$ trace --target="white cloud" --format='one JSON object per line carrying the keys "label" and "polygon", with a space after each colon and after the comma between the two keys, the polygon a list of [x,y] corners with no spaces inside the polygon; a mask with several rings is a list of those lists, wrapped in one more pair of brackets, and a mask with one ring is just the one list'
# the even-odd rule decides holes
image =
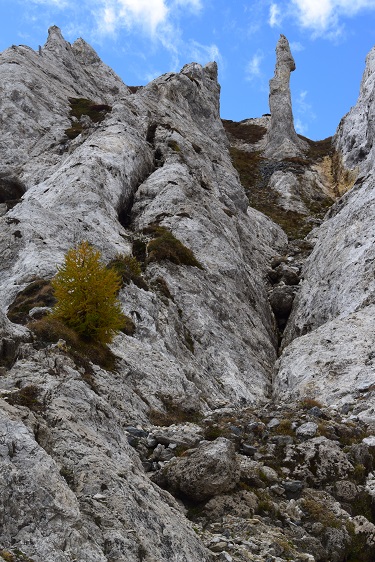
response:
{"label": "white cloud", "polygon": [[166,22],[168,18],[169,10],[165,0],[98,0],[97,4],[98,8],[98,23],[99,31],[103,34],[114,34],[118,29],[123,28],[130,29],[136,27],[140,28],[145,32],[154,35],[158,27]]}
{"label": "white cloud", "polygon": [[272,27],[276,27],[280,26],[281,22],[281,14],[280,9],[278,5],[274,3],[272,3],[270,7],[269,18],[269,25]]}
{"label": "white cloud", "polygon": [[209,62],[214,61],[221,63],[222,59],[218,46],[216,44],[206,45],[201,44],[196,41],[191,41],[188,48],[189,54],[190,59],[201,64],[205,64]]}
{"label": "white cloud", "polygon": [[305,122],[304,124],[298,116],[295,120],[295,129],[297,133],[302,135],[306,136],[308,129],[308,127]]}
{"label": "white cloud", "polygon": [[290,4],[292,11],[298,19],[301,26],[313,30],[315,34],[319,35],[328,32],[333,32],[333,36],[340,32],[340,17],[350,17],[355,15],[359,12],[366,9],[375,9],[375,0],[291,0]]}
{"label": "white cloud", "polygon": [[306,48],[299,42],[290,42],[290,48],[292,53],[297,52],[303,51]]}
{"label": "white cloud", "polygon": [[174,5],[179,5],[185,8],[189,8],[195,11],[200,11],[202,8],[202,4],[201,0],[174,0]]}
{"label": "white cloud", "polygon": [[264,56],[262,52],[259,51],[253,55],[246,67],[246,79],[251,81],[252,80],[257,77],[261,77],[261,69],[260,67],[263,60]]}
{"label": "white cloud", "polygon": [[31,0],[30,4],[40,5],[50,7],[58,8],[60,9],[64,9],[70,6],[70,1],[68,0]]}
{"label": "white cloud", "polygon": [[295,127],[298,133],[306,135],[308,128],[308,123],[315,120],[316,116],[313,110],[312,106],[308,101],[308,92],[305,90],[299,92],[299,94],[295,101],[294,105],[295,109]]}

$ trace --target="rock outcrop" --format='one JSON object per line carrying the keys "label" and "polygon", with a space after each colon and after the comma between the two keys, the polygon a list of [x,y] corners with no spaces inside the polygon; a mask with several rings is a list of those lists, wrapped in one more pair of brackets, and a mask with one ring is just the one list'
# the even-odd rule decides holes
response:
{"label": "rock outcrop", "polygon": [[[274,387],[278,396],[292,395],[296,396],[309,395],[318,397],[323,402],[340,407],[350,408],[354,416],[358,416],[374,423],[373,391],[375,380],[373,375],[375,335],[373,324],[375,297],[375,284],[373,268],[375,257],[374,231],[375,201],[375,182],[372,152],[366,149],[359,157],[360,146],[364,149],[364,135],[368,147],[372,146],[373,136],[371,127],[374,111],[371,101],[374,95],[374,50],[368,56],[358,103],[341,122],[335,140],[338,153],[345,163],[360,170],[360,175],[351,189],[333,205],[322,225],[310,234],[309,239],[315,246],[302,271],[302,281],[284,337],[284,352],[280,359]],[[350,142],[346,133],[350,130],[354,142]],[[364,125],[364,113],[369,116]]]}
{"label": "rock outcrop", "polygon": [[292,109],[290,86],[290,73],[296,69],[295,62],[291,53],[288,40],[284,35],[281,34],[276,49],[276,58],[275,75],[270,81],[270,88],[269,103],[271,115],[270,127],[267,134],[267,143],[263,154],[268,158],[279,160],[289,157],[293,157],[300,156],[308,150],[308,146],[303,140],[299,138],[295,130]]}
{"label": "rock outcrop", "polygon": [[[90,560],[207,560],[211,558],[170,495],[153,486],[127,441],[124,425],[144,423],[179,412],[188,419],[228,401],[239,404],[263,401],[270,389],[271,376],[277,348],[274,320],[263,281],[270,257],[283,249],[287,239],[281,228],[249,206],[227,151],[228,142],[219,115],[219,90],[216,63],[186,65],[179,74],[166,74],[133,94],[81,39],[70,46],[53,27],[40,54],[26,47],[12,47],[1,55],[2,112],[1,177],[22,183],[25,194],[1,216],[1,312],[6,315],[18,295],[24,295],[23,324],[39,299],[29,299],[29,292],[42,291],[69,247],[85,239],[100,249],[106,262],[119,255],[136,254],[144,271],[142,285],[126,284],[119,295],[125,313],[134,320],[134,335],[118,334],[110,349],[116,362],[107,370],[72,351],[64,341],[52,343],[48,333],[37,340],[25,326],[4,321],[1,349],[6,376],[1,378],[3,434],[2,465],[6,474],[0,493],[5,499],[1,540],[4,548],[12,547],[46,562],[76,558]],[[147,254],[147,245],[165,232],[195,253],[194,265],[182,265]],[[71,114],[76,100],[84,100],[84,107],[105,107],[106,114],[98,122]],[[41,486],[48,472],[51,484],[48,489]],[[12,502],[12,487],[17,487],[17,501]]]}
{"label": "rock outcrop", "polygon": [[[0,417],[0,555],[5,560],[157,562],[300,560],[354,560],[359,551],[370,562],[374,555],[374,362],[374,179],[372,167],[373,53],[369,56],[358,104],[341,123],[335,139],[304,144],[294,132],[288,77],[295,66],[285,36],[278,42],[276,72],[271,84],[271,115],[238,123],[220,121],[217,64],[188,64],[178,73],[167,73],[144,87],[129,89],[81,38],[69,45],[55,26],[39,53],[25,46],[12,47],[0,55],[1,114],[0,119]],[[118,296],[129,323],[107,348],[76,344],[67,330],[48,323],[46,315],[55,301],[50,281],[67,250],[84,239],[100,249],[104,263],[135,263]],[[326,211],[356,177],[355,186]],[[356,133],[348,143],[348,129]]]}

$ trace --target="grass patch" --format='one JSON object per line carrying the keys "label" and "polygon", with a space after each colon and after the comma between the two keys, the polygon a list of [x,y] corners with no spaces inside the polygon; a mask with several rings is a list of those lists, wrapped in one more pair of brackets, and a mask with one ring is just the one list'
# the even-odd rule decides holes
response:
{"label": "grass patch", "polygon": [[263,138],[267,131],[266,128],[259,125],[253,124],[247,124],[239,122],[235,122],[231,120],[222,120],[223,125],[226,132],[229,138],[232,137],[238,140],[241,140],[251,144],[254,144],[258,142]]}
{"label": "grass patch", "polygon": [[307,518],[308,518],[315,522],[319,522],[326,528],[341,528],[343,524],[341,520],[331,511],[327,508],[327,503],[323,498],[321,502],[316,498],[311,495],[307,497],[303,498],[301,502],[301,506],[305,513]]}
{"label": "grass patch", "polygon": [[219,437],[227,435],[225,429],[221,427],[216,424],[213,425],[210,425],[205,429],[204,434],[204,439],[208,440],[209,441],[213,441]]}
{"label": "grass patch", "polygon": [[233,164],[240,176],[241,183],[247,192],[256,187],[257,183],[261,180],[260,163],[264,160],[261,156],[259,151],[249,152],[243,151],[233,147],[230,147],[230,154]]}
{"label": "grass patch", "polygon": [[129,317],[125,315],[123,315],[123,325],[120,331],[125,334],[129,336],[134,336],[136,330],[136,326],[132,319]]}
{"label": "grass patch", "polygon": [[304,238],[311,231],[312,225],[306,222],[306,216],[293,211],[287,211],[278,205],[278,201],[279,197],[277,193],[268,189],[264,183],[264,179],[261,172],[261,165],[264,161],[259,152],[247,152],[231,147],[230,152],[232,163],[238,172],[249,201],[249,205],[266,215],[277,224],[282,227],[290,239],[297,239]]}
{"label": "grass patch", "polygon": [[36,279],[18,294],[16,298],[9,308],[7,314],[10,321],[19,324],[26,324],[29,320],[29,311],[35,307],[52,307],[56,302],[54,295],[52,286],[50,280],[40,279]]}
{"label": "grass patch", "polygon": [[178,265],[187,265],[203,269],[203,267],[195,257],[192,251],[188,248],[171,233],[163,227],[155,225],[152,225],[143,231],[153,235],[154,239],[149,242],[147,246],[148,257],[147,262],[154,262],[169,261]]}
{"label": "grass patch", "polygon": [[[312,229],[314,225],[306,215],[293,211],[285,210],[279,203],[279,195],[274,191],[268,188],[269,179],[274,171],[280,170],[291,171],[295,174],[304,174],[304,169],[331,153],[330,138],[323,141],[311,141],[307,139],[309,144],[309,152],[306,158],[295,157],[286,159],[278,164],[278,167],[270,167],[268,161],[262,157],[260,151],[249,152],[233,147],[229,148],[233,165],[238,172],[249,201],[249,205],[267,216],[281,227],[291,240],[304,238]],[[334,202],[331,198],[323,196],[313,201],[302,199],[313,217],[321,220]],[[243,124],[243,128],[248,127]]]}
{"label": "grass patch", "polygon": [[201,412],[192,408],[185,409],[179,404],[175,403],[173,399],[169,397],[160,397],[161,400],[164,406],[165,410],[164,412],[152,409],[149,412],[148,416],[152,424],[158,426],[170,426],[170,425],[188,422],[197,423],[201,420],[202,416]]}
{"label": "grass patch", "polygon": [[170,292],[167,282],[161,277],[157,277],[153,283],[152,284],[152,288],[159,292],[162,296],[169,300],[174,301],[174,299],[171,293]]}
{"label": "grass patch", "polygon": [[107,346],[98,342],[87,341],[82,338],[73,330],[57,319],[47,315],[46,317],[28,324],[27,326],[35,335],[40,343],[45,346],[52,343],[56,343],[60,340],[66,341],[66,346],[61,345],[61,350],[66,352],[74,361],[78,367],[82,367],[89,372],[91,372],[90,362],[100,366],[105,369],[111,371],[115,370],[116,364],[116,358]]}
{"label": "grass patch", "polygon": [[110,261],[107,267],[115,270],[120,276],[122,280],[123,285],[130,284],[128,283],[132,282],[137,286],[147,291],[149,289],[147,284],[145,280],[143,279],[141,265],[136,257],[132,256],[124,255],[117,255],[114,259]]}
{"label": "grass patch", "polygon": [[12,552],[6,549],[4,549],[0,551],[0,557],[7,562],[34,562],[34,560],[25,555],[23,552],[18,549],[12,549]]}
{"label": "grass patch", "polygon": [[309,410],[314,407],[316,407],[320,409],[323,407],[322,403],[312,398],[308,397],[305,397],[301,399],[299,403],[300,407],[304,409],[305,410]]}
{"label": "grass patch", "polygon": [[279,508],[273,501],[268,491],[264,490],[255,489],[254,492],[258,498],[258,504],[256,512],[260,515],[265,516],[269,516],[273,518],[279,519],[281,515]]}
{"label": "grass patch", "polygon": [[14,406],[21,406],[26,407],[32,411],[36,413],[41,413],[43,409],[43,405],[39,402],[38,398],[39,392],[38,388],[34,385],[28,385],[13,393],[8,396],[7,401],[10,404]]}
{"label": "grass patch", "polygon": [[332,142],[332,137],[328,137],[325,139],[318,141],[314,141],[305,137],[301,135],[297,135],[309,145],[309,149],[307,153],[306,158],[314,162],[321,160],[327,156],[332,156],[334,152],[334,148]]}
{"label": "grass patch", "polygon": [[346,522],[346,527],[351,540],[351,542],[345,553],[345,562],[373,562],[375,557],[375,548],[373,544],[371,546],[368,544],[367,537],[366,533],[356,533],[354,524],[350,521]]}
{"label": "grass patch", "polygon": [[142,264],[141,266],[143,268],[147,258],[147,246],[146,242],[140,239],[137,238],[133,240],[132,248],[132,252],[133,256],[137,259],[140,264]]}
{"label": "grass patch", "polygon": [[180,146],[178,144],[175,140],[169,140],[167,144],[173,151],[178,153],[181,152]]}
{"label": "grass patch", "polygon": [[292,427],[292,423],[290,419],[286,418],[282,418],[284,419],[281,419],[279,425],[276,426],[272,428],[271,432],[277,435],[288,435],[292,437],[295,437],[295,432]]}
{"label": "grass patch", "polygon": [[[112,110],[111,106],[104,104],[99,104],[85,98],[69,98],[69,102],[71,107],[70,112],[70,117],[72,126],[65,131],[65,133],[69,139],[74,139],[82,132],[83,128],[80,118],[84,115],[88,115],[93,123],[98,123],[104,120],[106,114]],[[74,121],[73,117],[77,119],[79,121]]]}

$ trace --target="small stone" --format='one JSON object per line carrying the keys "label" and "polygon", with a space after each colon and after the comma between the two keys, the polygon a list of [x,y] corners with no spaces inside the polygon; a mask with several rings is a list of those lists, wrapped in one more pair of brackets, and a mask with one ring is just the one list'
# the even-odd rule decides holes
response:
{"label": "small stone", "polygon": [[242,434],[242,431],[239,427],[232,425],[230,426],[230,430],[234,435],[239,436]]}
{"label": "small stone", "polygon": [[143,430],[132,426],[129,426],[124,429],[133,436],[135,437],[142,438],[142,437],[146,438],[148,437],[148,433]]}
{"label": "small stone", "polygon": [[98,493],[93,496],[93,499],[95,499],[99,501],[102,501],[108,499],[102,494]]}
{"label": "small stone", "polygon": [[313,422],[307,422],[298,427],[296,431],[296,435],[299,437],[304,438],[311,438],[315,436],[317,432],[318,428],[317,424]]}
{"label": "small stone", "polygon": [[280,425],[280,420],[277,418],[272,418],[268,424],[267,425],[268,428],[271,429]]}
{"label": "small stone", "polygon": [[295,481],[283,481],[282,484],[288,499],[295,498],[300,494],[304,487],[303,482],[302,482],[298,480],[293,480]]}
{"label": "small stone", "polygon": [[362,442],[369,447],[375,447],[375,438],[374,434],[363,439]]}
{"label": "small stone", "polygon": [[339,500],[344,501],[349,501],[347,502],[353,501],[356,497],[358,493],[358,489],[356,485],[352,482],[347,480],[344,480],[336,482],[335,487],[335,495]]}
{"label": "small stone", "polygon": [[321,417],[323,413],[321,409],[319,407],[315,406],[308,410],[308,412],[309,414],[315,417],[321,418],[319,417]]}
{"label": "small stone", "polygon": [[149,435],[146,441],[146,446],[150,449],[151,449],[155,448],[157,444],[157,440],[153,437]]}
{"label": "small stone", "polygon": [[343,406],[341,408],[341,413],[345,415],[347,415],[351,409],[352,408],[352,404],[346,403],[347,404],[343,404]]}
{"label": "small stone", "polygon": [[264,467],[261,467],[260,472],[261,475],[267,482],[272,484],[277,482],[279,478],[276,471],[270,467],[266,466],[262,466]]}
{"label": "small stone", "polygon": [[254,456],[257,451],[257,448],[251,445],[244,443],[242,446],[242,451],[244,455],[249,456]]}
{"label": "small stone", "polygon": [[279,446],[284,446],[293,444],[293,437],[289,435],[275,435],[270,438],[270,442],[275,444]]}
{"label": "small stone", "polygon": [[212,442],[205,441],[188,456],[175,458],[164,467],[163,471],[153,476],[152,480],[160,486],[166,488],[174,494],[183,494],[196,501],[201,501],[231,490],[236,487],[240,479],[240,468],[233,443],[227,439],[220,437]]}
{"label": "small stone", "polygon": [[270,487],[271,491],[275,493],[276,495],[281,496],[285,494],[285,490],[284,487],[283,487],[278,484],[275,484]]}
{"label": "small stone", "polygon": [[127,440],[129,444],[129,445],[135,448],[137,447],[138,443],[138,439],[135,437],[131,435],[129,435],[127,436]]}
{"label": "small stone", "polygon": [[214,552],[220,552],[227,548],[227,542],[221,541],[216,543],[215,543],[210,546],[210,550],[211,550]]}
{"label": "small stone", "polygon": [[45,316],[49,313],[52,312],[52,307],[47,307],[41,306],[39,307],[34,307],[28,312],[29,316],[35,320],[38,320]]}

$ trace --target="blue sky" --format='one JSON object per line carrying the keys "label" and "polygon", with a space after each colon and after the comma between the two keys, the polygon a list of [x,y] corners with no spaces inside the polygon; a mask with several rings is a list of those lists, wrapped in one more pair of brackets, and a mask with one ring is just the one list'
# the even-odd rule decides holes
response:
{"label": "blue sky", "polygon": [[321,139],[334,134],[340,120],[356,101],[367,52],[375,45],[375,0],[65,0],[0,0],[0,52],[13,44],[26,44],[36,49],[45,43],[49,25],[59,25],[66,40],[72,42],[81,36],[94,47],[103,61],[113,68],[128,85],[141,85],[166,72],[179,71],[184,64],[194,61],[204,64],[215,59],[219,66],[219,80],[222,86],[221,111],[223,118],[237,120],[258,116],[268,112],[268,82],[274,73],[276,43],[281,32],[288,37],[297,67],[291,78],[294,117],[297,131],[313,139]]}

